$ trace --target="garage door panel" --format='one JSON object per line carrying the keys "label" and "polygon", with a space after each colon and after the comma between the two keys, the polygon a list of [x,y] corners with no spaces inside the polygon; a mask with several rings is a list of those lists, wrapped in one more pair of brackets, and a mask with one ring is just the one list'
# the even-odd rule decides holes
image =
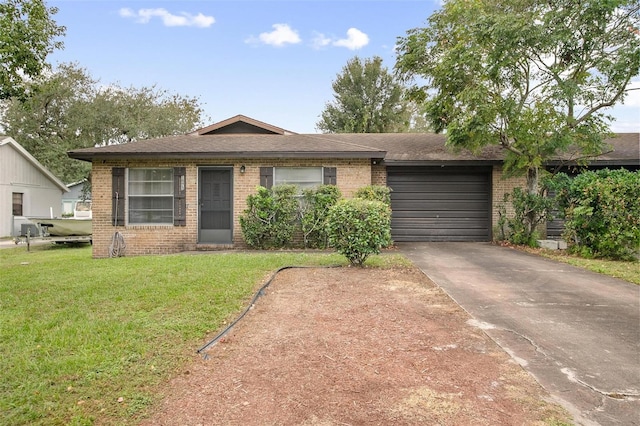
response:
{"label": "garage door panel", "polygon": [[[465,210],[470,211],[479,210],[486,211],[488,207],[485,197],[478,196],[474,195],[472,199],[470,194],[469,198],[463,199],[457,198],[451,199],[447,197],[441,197],[437,200],[429,199],[398,200],[393,206],[396,210]],[[397,200],[392,198],[392,202]]]}
{"label": "garage door panel", "polygon": [[424,218],[457,218],[480,219],[486,218],[486,212],[482,211],[447,210],[431,210],[427,211],[423,210],[405,210],[399,211],[397,210],[392,212],[392,219],[398,220],[402,219],[411,218],[417,219]]}
{"label": "garage door panel", "polygon": [[392,210],[392,237],[396,241],[490,241],[490,168],[451,168],[429,167],[389,167],[387,181],[391,188]]}
{"label": "garage door panel", "polygon": [[401,204],[404,202],[409,203],[427,201],[434,203],[438,202],[440,200],[458,200],[462,201],[469,200],[482,200],[486,201],[487,197],[487,193],[481,193],[476,191],[461,193],[448,191],[438,192],[419,192],[406,192],[392,193],[391,198]]}
{"label": "garage door panel", "polygon": [[[484,229],[484,226],[478,221],[471,218],[448,218],[427,217],[416,219],[412,222],[411,228],[426,229]],[[399,229],[407,226],[402,224],[402,220],[396,220],[392,219],[392,228],[395,224]]]}
{"label": "garage door panel", "polygon": [[453,230],[436,228],[430,229],[423,229],[416,231],[409,229],[397,228],[399,229],[391,229],[396,236],[394,240],[399,242],[408,241],[486,241],[486,234],[483,229],[475,229]]}
{"label": "garage door panel", "polygon": [[462,182],[458,183],[444,182],[415,182],[411,183],[406,183],[402,184],[394,183],[394,192],[398,192],[402,193],[409,192],[433,192],[437,193],[448,192],[468,192],[483,191],[486,186],[486,182]]}
{"label": "garage door panel", "polygon": [[413,182],[417,181],[432,182],[454,182],[477,181],[477,173],[460,171],[461,169],[454,169],[447,171],[449,169],[443,168],[436,168],[435,170],[427,171],[416,170],[415,172],[407,171],[400,176],[393,177],[396,182]]}

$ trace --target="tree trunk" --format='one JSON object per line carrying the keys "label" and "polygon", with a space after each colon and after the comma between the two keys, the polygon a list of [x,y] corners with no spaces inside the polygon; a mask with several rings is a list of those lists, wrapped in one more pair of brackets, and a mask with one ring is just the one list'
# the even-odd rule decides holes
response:
{"label": "tree trunk", "polygon": [[534,166],[528,168],[527,173],[527,190],[530,195],[538,195],[539,184],[538,186],[539,171],[538,167],[532,167]]}

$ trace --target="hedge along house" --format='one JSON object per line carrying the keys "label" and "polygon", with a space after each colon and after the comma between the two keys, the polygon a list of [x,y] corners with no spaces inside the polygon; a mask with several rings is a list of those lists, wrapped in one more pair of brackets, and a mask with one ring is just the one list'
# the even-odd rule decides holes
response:
{"label": "hedge along house", "polygon": [[93,242],[93,257],[107,257],[114,233],[119,232],[127,243],[126,255],[164,254],[182,251],[245,247],[238,218],[246,208],[246,199],[260,185],[268,187],[282,183],[291,183],[306,187],[322,184],[336,184],[344,197],[351,197],[357,189],[367,185],[389,185],[392,190],[392,235],[395,241],[490,241],[498,219],[497,207],[506,192],[525,183],[522,179],[502,180],[502,153],[499,147],[487,147],[479,156],[466,152],[453,154],[445,146],[445,135],[407,133],[395,134],[298,134],[240,115],[186,135],[139,141],[126,144],[84,149],[69,152],[69,157],[92,162]]}

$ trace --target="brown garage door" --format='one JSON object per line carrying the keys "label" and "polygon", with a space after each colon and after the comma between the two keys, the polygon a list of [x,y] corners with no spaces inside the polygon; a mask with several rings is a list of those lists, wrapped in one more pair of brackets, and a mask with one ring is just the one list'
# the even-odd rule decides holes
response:
{"label": "brown garage door", "polygon": [[392,188],[392,237],[396,242],[421,241],[489,241],[491,237],[491,191],[490,168],[416,167],[387,167],[387,185]]}

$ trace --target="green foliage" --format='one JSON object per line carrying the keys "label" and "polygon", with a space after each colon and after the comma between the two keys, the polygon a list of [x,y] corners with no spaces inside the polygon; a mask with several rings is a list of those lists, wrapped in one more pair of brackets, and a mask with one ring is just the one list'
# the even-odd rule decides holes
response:
{"label": "green foliage", "polygon": [[603,274],[613,277],[618,278],[640,285],[640,274],[638,274],[639,261],[623,261],[607,259],[593,259],[575,256],[569,253],[565,250],[538,250],[536,254],[562,262]]}
{"label": "green foliage", "polygon": [[391,207],[391,188],[387,186],[377,185],[370,185],[358,189],[353,197],[368,200],[373,200],[382,202],[388,206]]}
{"label": "green foliage", "polygon": [[[247,197],[247,208],[239,218],[245,242],[251,247],[260,249],[290,247],[295,246],[294,235],[301,230],[304,248],[320,248],[335,247],[336,242],[344,247],[347,242],[351,246],[341,249],[348,252],[348,259],[354,259],[355,264],[360,264],[371,254],[379,254],[379,248],[391,244],[390,229],[390,188],[383,186],[367,186],[359,189],[356,193],[356,198],[339,209],[340,213],[332,211],[340,204],[341,194],[337,186],[331,185],[322,185],[314,189],[302,190],[302,197],[297,197],[297,187],[293,185],[279,185],[269,189],[259,186],[257,194]],[[337,231],[349,228],[349,232],[344,234],[348,241],[335,237],[331,238],[331,230]],[[382,212],[378,211],[378,204],[383,206]],[[331,223],[332,220],[339,220],[343,223]],[[380,226],[386,219],[389,223],[381,227]],[[360,233],[359,229],[368,229]]]}
{"label": "green foliage", "polygon": [[247,208],[239,218],[245,242],[251,247],[261,249],[278,248],[290,245],[296,228],[296,222],[298,210],[297,187],[293,185],[277,185],[270,189],[258,186],[257,193],[247,196]]}
{"label": "green foliage", "polygon": [[200,124],[201,110],[196,99],[180,97],[154,87],[126,88],[110,85],[106,88],[90,76],[86,70],[74,64],[61,64],[53,75],[40,78],[31,83],[31,95],[25,100],[12,99],[6,102],[6,108],[0,112],[0,126],[46,167],[66,183],[79,181],[88,176],[91,164],[68,158],[67,151],[75,149],[128,142],[143,139],[188,133]]}
{"label": "green foliage", "polygon": [[500,212],[499,226],[501,227],[503,236],[510,242],[514,244],[534,247],[538,238],[537,228],[540,224],[549,220],[554,205],[554,201],[544,195],[544,190],[542,193],[532,194],[519,188],[515,188],[510,194],[505,194],[504,201],[506,203],[510,202],[515,214],[511,217],[507,217],[503,206]]}
{"label": "green foliage", "polygon": [[600,257],[625,260],[633,260],[640,249],[640,173],[623,169],[615,170],[605,170],[583,172],[570,182],[565,178],[566,186],[557,192],[556,197],[565,214],[565,230],[563,236],[570,245],[570,250],[585,257]]}
{"label": "green foliage", "polygon": [[122,425],[135,424],[164,396],[157,390],[193,359],[194,353],[215,330],[220,330],[229,319],[237,314],[266,275],[285,265],[329,265],[346,263],[336,254],[284,253],[230,253],[224,256],[194,256],[190,255],[125,257],[103,260],[91,259],[91,247],[32,246],[29,253],[24,246],[0,250],[0,328],[0,424],[32,426],[86,424]]}
{"label": "green foliage", "polygon": [[0,100],[7,99],[14,97],[24,100],[29,92],[25,84],[27,80],[39,77],[47,67],[46,57],[55,50],[63,48],[63,43],[55,39],[64,35],[66,30],[64,26],[58,26],[52,18],[59,10],[55,7],[47,8],[43,0],[3,0],[0,4],[0,65]]}
{"label": "green foliage", "polygon": [[409,105],[403,100],[404,90],[397,80],[382,64],[382,59],[378,56],[363,61],[357,56],[350,59],[332,84],[334,92],[334,102],[326,104],[320,120],[317,124],[317,128],[324,133],[379,133],[404,131],[409,127],[410,119],[412,112]]}
{"label": "green foliage", "polygon": [[330,211],[327,223],[330,245],[347,258],[352,265],[362,266],[368,256],[380,253],[381,248],[388,246],[391,242],[391,208],[382,202],[355,198],[348,200],[340,200]]}
{"label": "green foliage", "polygon": [[326,223],[329,210],[341,198],[341,194],[337,186],[331,185],[322,185],[317,188],[304,190],[302,199],[299,206],[300,224],[302,229],[304,248],[326,248],[328,245],[328,237]]}
{"label": "green foliage", "polygon": [[560,153],[571,150],[573,158],[583,159],[602,152],[604,138],[608,135],[610,119],[605,113],[607,108],[622,101],[631,89],[630,80],[640,72],[639,6],[637,0],[620,0],[585,2],[558,0],[550,4],[529,0],[488,0],[484,1],[450,0],[428,19],[428,27],[411,29],[398,41],[396,71],[414,86],[408,90],[413,100],[423,103],[427,118],[435,132],[446,132],[448,145],[455,148],[467,148],[476,151],[487,145],[499,144],[506,150],[505,167],[514,173],[527,175],[527,191],[536,194],[538,171],[544,162]]}

